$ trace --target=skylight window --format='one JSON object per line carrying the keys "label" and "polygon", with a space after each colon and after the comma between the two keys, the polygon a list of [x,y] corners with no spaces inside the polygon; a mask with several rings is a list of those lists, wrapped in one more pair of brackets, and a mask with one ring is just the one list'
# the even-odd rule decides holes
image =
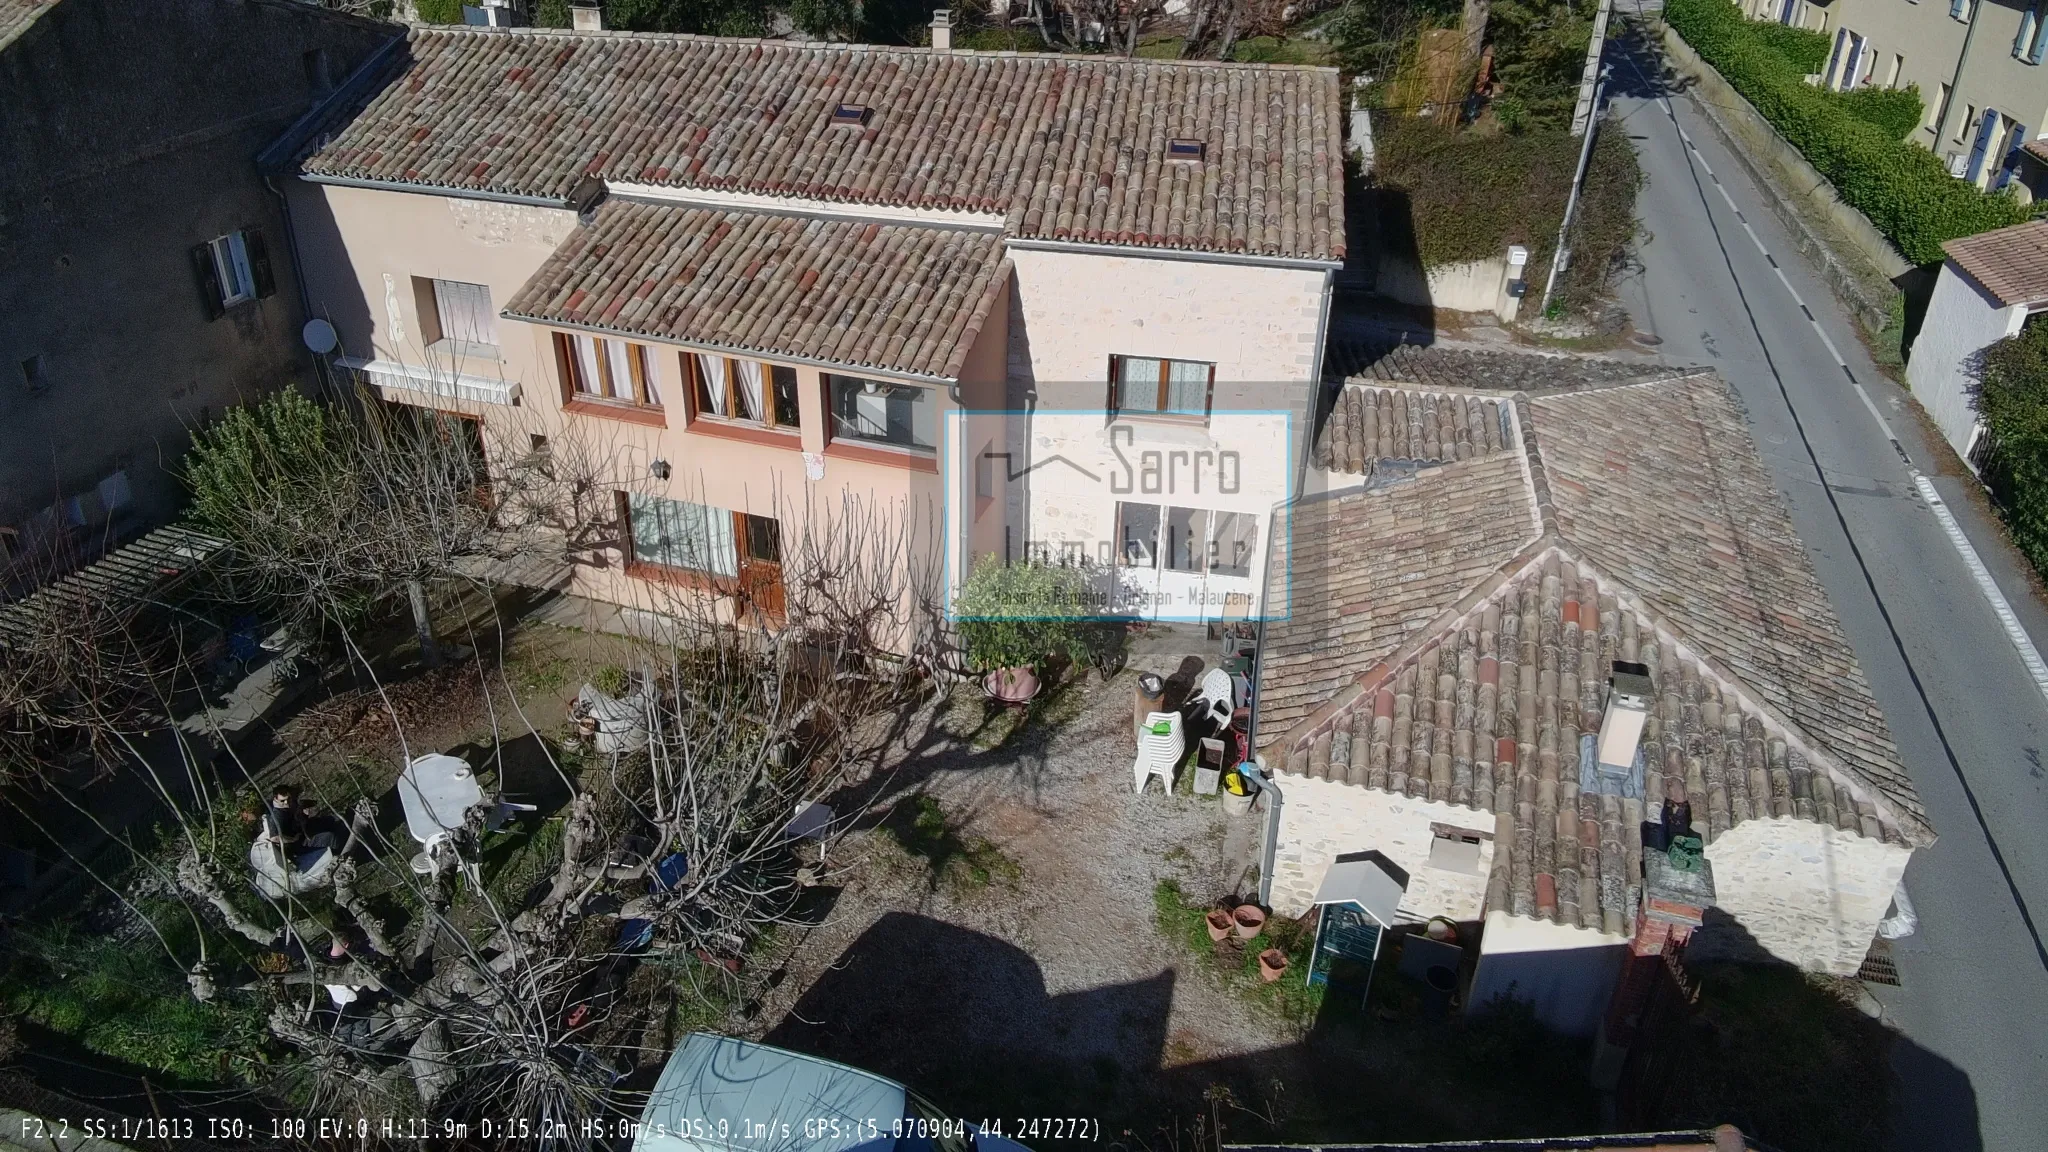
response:
{"label": "skylight window", "polygon": [[1168,160],[1189,161],[1200,161],[1205,158],[1206,145],[1204,141],[1188,138],[1175,138],[1167,141],[1167,156]]}
{"label": "skylight window", "polygon": [[830,121],[833,125],[856,126],[865,126],[869,121],[873,110],[867,105],[851,103],[840,103],[834,106]]}

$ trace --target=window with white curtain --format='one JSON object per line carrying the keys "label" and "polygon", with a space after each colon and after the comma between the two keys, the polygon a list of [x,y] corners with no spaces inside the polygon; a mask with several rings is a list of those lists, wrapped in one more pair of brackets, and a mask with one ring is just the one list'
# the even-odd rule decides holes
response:
{"label": "window with white curtain", "polygon": [[655,359],[645,345],[622,340],[580,334],[556,333],[557,352],[574,397],[618,402],[647,407],[659,407],[661,402]]}
{"label": "window with white curtain", "polygon": [[737,576],[738,564],[733,515],[729,510],[635,493],[626,496],[631,558],[638,563],[721,577]]}
{"label": "window with white curtain", "polygon": [[1112,360],[1112,385],[1109,406],[1112,413],[1155,414],[1206,417],[1209,411],[1210,388],[1214,378],[1214,365],[1210,363],[1147,357],[1115,356]]}
{"label": "window with white curtain", "polygon": [[443,339],[470,344],[494,346],[498,343],[495,312],[492,306],[489,289],[484,285],[436,279],[432,282],[435,306],[440,334]]}
{"label": "window with white curtain", "polygon": [[1117,563],[1127,567],[1156,568],[1163,566],[1169,570],[1215,576],[1248,577],[1257,554],[1258,515],[1249,513],[1118,502],[1117,507]]}
{"label": "window with white curtain", "polygon": [[792,431],[798,427],[795,369],[785,366],[771,366],[758,361],[728,357],[712,353],[684,353],[684,363],[691,376],[696,415]]}

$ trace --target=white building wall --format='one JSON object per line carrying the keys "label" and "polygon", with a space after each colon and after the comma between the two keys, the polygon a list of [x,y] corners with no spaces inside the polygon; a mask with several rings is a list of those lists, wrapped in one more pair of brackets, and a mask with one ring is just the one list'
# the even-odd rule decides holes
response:
{"label": "white building wall", "polygon": [[1905,869],[1910,849],[1793,817],[1746,820],[1723,833],[1706,848],[1715,881],[1715,908],[1734,920],[1734,925],[1721,925],[1715,917],[1695,937],[1688,950],[1702,956],[1748,951],[1746,937],[1772,956],[1803,968],[1840,975],[1852,975],[1861,965]]}
{"label": "white building wall", "polygon": [[[1330,863],[1340,854],[1376,850],[1411,874],[1399,912],[1418,921],[1441,915],[1460,922],[1479,921],[1495,846],[1491,838],[1497,820],[1492,813],[1459,805],[1412,799],[1399,794],[1290,774],[1278,778],[1282,798],[1270,898],[1275,913],[1295,918],[1306,913]],[[1472,875],[1435,868],[1429,865],[1433,822],[1484,834],[1477,871]]]}
{"label": "white building wall", "polygon": [[1909,387],[1957,454],[1967,460],[1980,422],[1971,396],[1970,359],[1990,344],[2018,332],[2027,312],[2021,307],[2005,307],[1949,260],[1941,270],[1925,317],[1911,351],[1907,372]]}
{"label": "white building wall", "polygon": [[1487,914],[1481,940],[1480,956],[1466,999],[1467,1012],[1485,1011],[1504,997],[1531,1002],[1540,1022],[1563,1035],[1583,1036],[1595,1033],[1608,1006],[1627,944],[1627,938],[1550,922],[1514,916],[1497,909]]}
{"label": "white building wall", "polygon": [[[1030,545],[1075,541],[1108,541],[1116,535],[1116,504],[1122,498],[1212,511],[1251,510],[1260,516],[1259,554],[1245,587],[1256,596],[1275,507],[1288,500],[1310,410],[1328,273],[1319,268],[1278,268],[1229,262],[1011,247],[1016,276],[1009,332],[1010,407],[1045,414],[1014,423],[1012,472],[1030,470],[1028,479],[1007,484],[1010,556],[1021,556]],[[1199,361],[1215,365],[1209,423],[1128,419],[1116,423],[1133,431],[1132,448],[1188,453],[1233,451],[1244,475],[1235,492],[1196,494],[1186,479],[1169,491],[1118,494],[1111,476],[1089,463],[1094,479],[1050,461],[1055,455],[1077,462],[1107,460],[1110,358],[1120,355]],[[1149,581],[1184,604],[1189,596],[1214,600],[1240,586],[1234,579],[1192,581],[1162,573]],[[1159,610],[1159,616],[1215,618],[1221,610]],[[1252,417],[1270,411],[1283,418]]]}

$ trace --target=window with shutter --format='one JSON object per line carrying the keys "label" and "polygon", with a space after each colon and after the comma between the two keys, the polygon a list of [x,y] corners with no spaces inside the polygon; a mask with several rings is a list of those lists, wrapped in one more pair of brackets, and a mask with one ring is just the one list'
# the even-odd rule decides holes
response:
{"label": "window with shutter", "polygon": [[495,314],[488,287],[484,285],[435,279],[432,283],[436,316],[442,338],[464,344],[493,347],[498,343]]}

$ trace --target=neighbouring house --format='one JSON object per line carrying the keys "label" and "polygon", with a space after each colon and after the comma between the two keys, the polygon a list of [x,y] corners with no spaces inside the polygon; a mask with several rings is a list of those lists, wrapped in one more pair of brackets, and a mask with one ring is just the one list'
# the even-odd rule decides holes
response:
{"label": "neighbouring house", "polygon": [[[1439,347],[1394,349],[1336,390],[1315,446],[1315,478],[1276,563],[1293,566],[1293,615],[1266,625],[1255,738],[1278,783],[1266,844],[1267,897],[1278,914],[1305,913],[1327,866],[1340,854],[1375,850],[1409,873],[1399,914],[1482,925],[1470,1005],[1507,993],[1533,1001],[1551,1026],[1584,1035],[1602,1020],[1625,951],[1647,956],[1703,919],[1694,947],[1767,954],[1813,970],[1857,971],[1912,852],[1934,836],[1865,678],[1725,383],[1710,371],[1674,372],[1618,362]],[[1659,820],[1665,800],[1687,801],[1709,865],[1707,896],[1646,890],[1644,822]],[[1651,907],[1694,911],[1661,921]]]}
{"label": "neighbouring house", "polygon": [[1923,123],[1906,138],[1941,155],[1952,174],[1989,190],[2012,185],[2024,146],[2048,133],[2048,17],[2041,0],[1986,3],[1981,0],[1930,0],[1924,3],[1900,3],[1895,0],[1836,0],[1831,5],[1805,0],[1743,0],[1751,17],[1831,34],[1833,45],[1818,82],[1831,89],[1918,87],[1925,109]]}
{"label": "neighbouring house", "polygon": [[[597,442],[620,466],[618,561],[578,566],[573,590],[610,603],[635,604],[653,583],[701,585],[740,611],[775,616],[784,541],[813,534],[849,496],[943,521],[943,565],[955,580],[983,556],[1111,559],[1121,606],[1142,615],[1173,594],[1204,615],[1251,610],[1275,514],[1300,473],[1332,275],[1343,259],[1342,104],[1334,69],[947,50],[783,42],[591,30],[413,28],[368,97],[338,99],[318,126],[278,145],[314,310],[340,333],[338,360],[392,399],[481,420],[490,443]],[[1180,464],[1163,483],[1146,462]]]}
{"label": "neighbouring house", "polygon": [[1981,468],[1985,427],[1976,407],[1974,374],[1978,357],[1992,344],[2019,333],[2030,317],[2048,308],[2048,221],[2034,221],[1945,243],[1946,254],[1907,365],[1908,385],[1953,449],[1974,469]]}
{"label": "neighbouring house", "polygon": [[266,143],[323,99],[398,32],[392,26],[286,0],[200,0],[142,5],[111,0],[0,0],[0,259],[8,273],[0,278],[0,570],[12,559],[17,584],[88,558],[170,518],[183,500],[174,472],[192,429],[231,404],[311,377],[281,200],[266,184],[254,160]]}

